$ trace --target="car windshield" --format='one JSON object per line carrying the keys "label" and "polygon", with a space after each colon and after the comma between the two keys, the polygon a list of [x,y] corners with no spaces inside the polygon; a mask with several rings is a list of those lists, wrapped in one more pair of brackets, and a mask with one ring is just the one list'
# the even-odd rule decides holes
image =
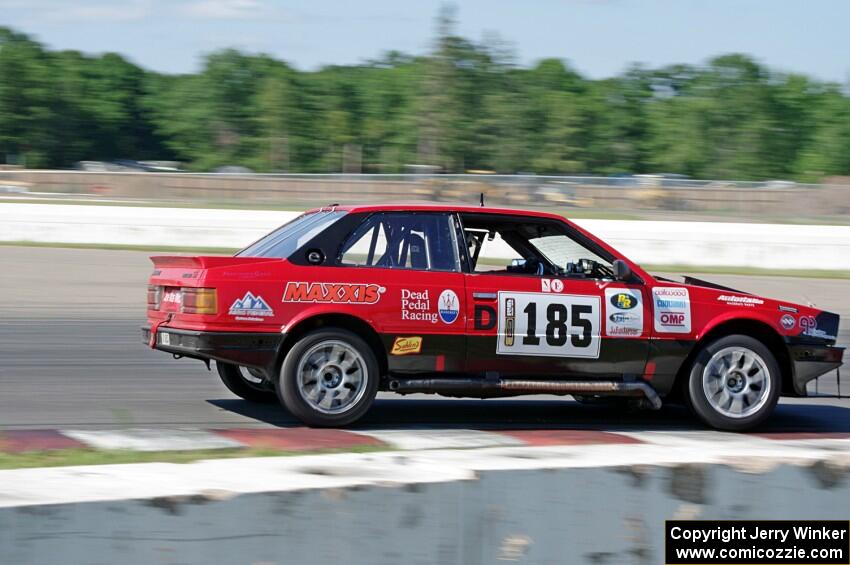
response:
{"label": "car windshield", "polygon": [[283,225],[259,240],[238,252],[235,256],[250,257],[287,258],[304,244],[344,216],[348,212],[342,211],[319,211],[304,214]]}

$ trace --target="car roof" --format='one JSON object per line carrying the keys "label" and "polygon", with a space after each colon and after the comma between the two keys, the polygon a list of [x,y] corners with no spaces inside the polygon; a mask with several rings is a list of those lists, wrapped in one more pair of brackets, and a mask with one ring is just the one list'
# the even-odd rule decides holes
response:
{"label": "car roof", "polygon": [[352,213],[375,212],[447,212],[510,215],[553,219],[563,221],[564,217],[557,214],[526,209],[485,206],[478,206],[456,203],[428,203],[420,201],[416,202],[405,202],[373,204],[331,205],[312,209],[307,212],[327,211],[331,209],[347,211]]}

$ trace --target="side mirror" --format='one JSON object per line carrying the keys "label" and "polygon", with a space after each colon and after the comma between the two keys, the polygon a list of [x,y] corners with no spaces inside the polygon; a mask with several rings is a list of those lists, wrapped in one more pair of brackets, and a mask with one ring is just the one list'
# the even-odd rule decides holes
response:
{"label": "side mirror", "polygon": [[632,272],[628,264],[624,260],[618,259],[613,262],[613,268],[615,279],[619,281],[625,282],[629,282],[632,277]]}

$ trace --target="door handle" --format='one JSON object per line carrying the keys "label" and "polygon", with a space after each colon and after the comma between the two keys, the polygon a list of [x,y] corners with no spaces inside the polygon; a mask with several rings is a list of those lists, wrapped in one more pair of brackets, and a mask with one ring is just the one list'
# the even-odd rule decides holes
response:
{"label": "door handle", "polygon": [[497,298],[497,293],[475,292],[474,291],[473,296],[473,300],[484,301],[495,301]]}

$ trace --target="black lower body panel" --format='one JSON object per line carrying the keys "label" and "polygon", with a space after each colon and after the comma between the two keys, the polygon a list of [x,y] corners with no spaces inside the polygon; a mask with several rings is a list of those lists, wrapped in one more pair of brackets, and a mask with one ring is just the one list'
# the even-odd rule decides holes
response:
{"label": "black lower body panel", "polygon": [[792,378],[794,393],[800,396],[806,396],[806,384],[810,381],[840,367],[842,363],[844,348],[821,344],[791,343],[788,348],[792,366]]}
{"label": "black lower body panel", "polygon": [[[204,360],[214,360],[259,369],[265,372],[273,371],[279,349],[286,335],[275,333],[207,332],[160,327],[157,331],[155,349],[181,356]],[[151,331],[147,326],[142,328],[143,342],[150,345]]]}

